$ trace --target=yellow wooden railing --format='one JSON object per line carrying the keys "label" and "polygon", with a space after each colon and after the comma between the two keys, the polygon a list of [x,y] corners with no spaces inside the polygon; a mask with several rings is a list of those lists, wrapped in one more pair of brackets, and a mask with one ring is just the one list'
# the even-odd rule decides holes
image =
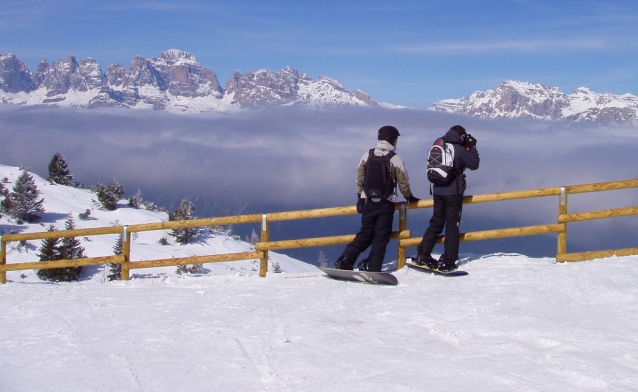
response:
{"label": "yellow wooden railing", "polygon": [[[355,206],[320,209],[199,219],[120,226],[3,235],[0,240],[0,283],[6,283],[6,271],[97,265],[111,263],[122,263],[121,279],[128,281],[131,269],[255,259],[260,259],[260,276],[265,277],[268,269],[268,251],[276,250],[346,244],[353,240],[355,234],[347,235],[274,241],[270,241],[270,222],[330,217],[357,214]],[[581,261],[606,257],[638,254],[638,248],[633,248],[573,253],[567,253],[567,223],[634,215],[638,215],[638,206],[583,212],[568,214],[568,195],[634,188],[638,188],[638,179],[580,185],[465,196],[463,204],[471,204],[558,196],[558,209],[557,222],[541,225],[461,233],[460,241],[472,241],[553,233],[558,233],[556,262]],[[236,224],[261,223],[261,241],[255,244],[254,251],[246,252],[139,261],[131,261],[131,234],[139,232]],[[17,263],[6,263],[7,243],[13,241],[23,241],[70,237],[121,234],[123,241],[122,255],[52,261]],[[416,203],[398,203],[396,208],[399,212],[398,230],[392,233],[391,240],[398,240],[397,269],[405,267],[405,253],[407,247],[416,246],[420,243],[421,237],[413,237],[407,228],[408,210],[413,209],[432,208],[433,200],[422,200]],[[444,236],[440,236],[437,242],[444,242]]]}

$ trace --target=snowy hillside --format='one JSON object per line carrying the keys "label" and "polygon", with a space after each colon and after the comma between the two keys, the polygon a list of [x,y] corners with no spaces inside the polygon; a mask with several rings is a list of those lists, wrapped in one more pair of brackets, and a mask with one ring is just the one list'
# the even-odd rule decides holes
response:
{"label": "snowy hillside", "polygon": [[[38,189],[44,199],[45,212],[38,215],[42,217],[41,223],[29,224],[19,224],[5,213],[0,219],[0,230],[4,233],[16,232],[17,233],[45,231],[52,224],[62,231],[69,214],[73,215],[76,228],[100,227],[168,221],[168,213],[128,207],[126,199],[121,201],[116,211],[106,211],[99,208],[96,195],[89,190],[51,184],[36,174],[32,173]],[[140,233],[131,241],[131,261],[162,259],[200,255],[244,252],[254,250],[250,244],[222,231],[202,234],[191,244],[177,245],[167,230]],[[232,262],[204,264],[207,273],[218,275],[223,274],[233,274],[250,275],[258,274],[258,259]],[[116,240],[116,235],[100,235],[81,240],[88,257],[111,256]],[[23,250],[16,241],[7,244],[7,261],[11,263],[38,261],[37,253],[42,241],[29,241]],[[270,252],[269,274],[273,272],[272,263],[278,264],[284,273],[294,273],[316,271],[315,267],[281,254]],[[150,276],[171,276],[175,274],[176,266],[150,269],[135,269],[131,271],[131,278]],[[84,267],[83,280],[104,281],[107,273],[105,266]],[[21,173],[20,168],[0,165],[0,179],[8,178],[9,181],[3,185],[11,191],[14,181]],[[36,275],[36,271],[9,271],[7,277],[9,281],[41,282]],[[91,210],[89,221],[79,219],[79,214],[84,213],[87,209]],[[170,245],[161,245],[158,241],[162,238],[166,238]]]}

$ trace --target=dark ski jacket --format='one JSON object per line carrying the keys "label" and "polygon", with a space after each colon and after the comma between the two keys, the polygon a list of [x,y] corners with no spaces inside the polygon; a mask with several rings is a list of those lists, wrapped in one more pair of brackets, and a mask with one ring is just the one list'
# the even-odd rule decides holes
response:
{"label": "dark ski jacket", "polygon": [[443,137],[444,141],[452,145],[454,149],[454,167],[457,171],[456,178],[450,184],[444,185],[433,185],[433,194],[445,196],[450,195],[457,195],[462,196],[466,188],[466,183],[464,171],[467,168],[471,170],[477,170],[479,167],[480,159],[478,151],[475,149],[470,150],[464,147],[461,143],[461,139],[457,132],[453,130],[449,130]]}

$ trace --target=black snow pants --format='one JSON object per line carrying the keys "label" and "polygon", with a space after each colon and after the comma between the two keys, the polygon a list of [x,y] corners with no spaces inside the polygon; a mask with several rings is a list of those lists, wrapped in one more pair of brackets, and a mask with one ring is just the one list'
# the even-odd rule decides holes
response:
{"label": "black snow pants", "polygon": [[445,252],[449,261],[453,262],[458,260],[459,246],[459,229],[461,218],[463,197],[456,195],[438,195],[434,194],[433,197],[434,202],[433,213],[429,226],[425,233],[419,246],[419,251],[425,256],[430,255],[435,245],[436,239],[442,232],[445,226],[445,239],[444,244]]}
{"label": "black snow pants", "polygon": [[395,207],[394,203],[386,200],[376,203],[370,202],[366,202],[363,207],[361,222],[361,228],[351,243],[347,245],[342,255],[349,260],[356,261],[360,254],[370,246],[371,248],[367,261],[369,271],[381,271],[386,252],[386,248],[391,236]]}

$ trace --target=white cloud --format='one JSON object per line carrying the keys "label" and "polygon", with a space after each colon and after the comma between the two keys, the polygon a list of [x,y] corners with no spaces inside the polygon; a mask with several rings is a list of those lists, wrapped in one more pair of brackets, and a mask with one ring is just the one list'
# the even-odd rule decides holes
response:
{"label": "white cloud", "polygon": [[430,43],[421,45],[403,46],[395,48],[396,52],[410,54],[464,55],[473,54],[484,54],[508,52],[529,53],[541,53],[571,51],[581,51],[602,50],[607,48],[611,45],[606,39],[595,37],[586,37],[574,39],[549,39],[527,40],[513,40],[486,42],[460,42],[438,43]]}
{"label": "white cloud", "polygon": [[[56,151],[63,155],[76,179],[90,185],[97,181],[104,183],[115,177],[131,195],[139,188],[146,196],[178,201],[185,196],[208,203],[225,201],[288,210],[349,205],[354,203],[356,166],[362,153],[376,144],[376,130],[383,125],[393,124],[402,132],[398,152],[406,162],[415,196],[429,199],[429,185],[425,177],[425,156],[431,143],[453,125],[460,124],[476,137],[482,161],[479,171],[468,172],[468,195],[611,181],[634,178],[637,161],[638,135],[633,128],[610,128],[589,124],[520,121],[491,121],[428,111],[405,110],[348,109],[331,111],[315,111],[296,108],[283,108],[244,112],[233,116],[183,115],[125,110],[83,110],[0,106],[3,122],[0,131],[0,163],[13,166],[27,165],[46,178],[48,162]],[[554,223],[558,201],[548,198],[539,201],[494,203],[469,206],[464,213],[464,225],[473,225],[485,220],[505,222],[509,226]],[[610,208],[638,205],[638,194],[621,195],[612,192],[594,196],[595,205],[582,209],[598,209],[596,205],[607,203]],[[627,237],[626,222],[608,233]],[[575,211],[581,198],[576,196],[572,199]],[[195,204],[199,214],[205,210],[205,206]]]}

